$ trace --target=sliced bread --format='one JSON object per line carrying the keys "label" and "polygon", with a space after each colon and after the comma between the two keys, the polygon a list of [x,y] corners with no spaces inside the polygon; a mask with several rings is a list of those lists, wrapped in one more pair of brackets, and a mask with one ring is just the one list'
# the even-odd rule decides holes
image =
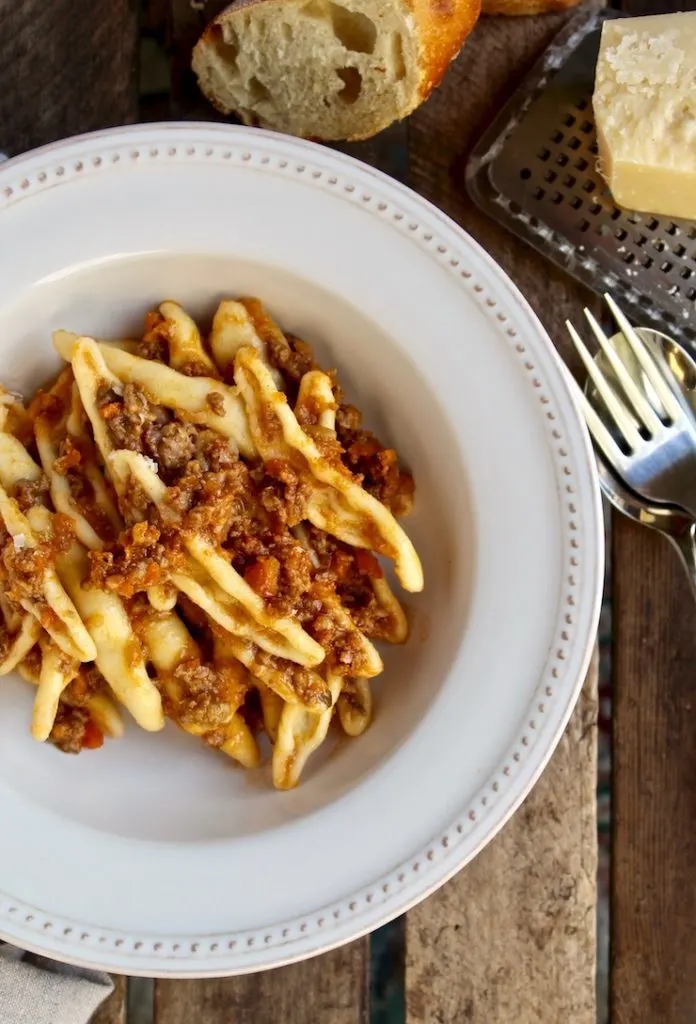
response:
{"label": "sliced bread", "polygon": [[240,0],[222,12],[207,28],[194,49],[192,65],[204,94],[222,113],[238,115],[246,124],[258,125],[294,135],[326,140],[365,139],[411,113],[439,82],[477,20],[481,0],[261,0]]}

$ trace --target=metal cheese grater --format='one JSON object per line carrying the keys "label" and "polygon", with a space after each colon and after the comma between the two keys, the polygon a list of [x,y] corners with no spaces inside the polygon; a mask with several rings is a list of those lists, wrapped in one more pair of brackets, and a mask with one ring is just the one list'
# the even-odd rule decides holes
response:
{"label": "metal cheese grater", "polygon": [[686,343],[696,343],[696,223],[630,212],[617,207],[597,170],[597,152],[591,102],[602,21],[622,15],[612,11],[597,11],[574,18],[552,44],[474,149],[467,168],[467,186],[472,197],[483,210],[597,292],[610,291],[634,320],[661,330]]}

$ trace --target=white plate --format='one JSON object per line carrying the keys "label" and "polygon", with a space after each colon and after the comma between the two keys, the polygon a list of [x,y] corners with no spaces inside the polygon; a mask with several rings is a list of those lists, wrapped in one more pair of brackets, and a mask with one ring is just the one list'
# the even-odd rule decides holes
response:
{"label": "white plate", "polygon": [[74,759],[33,743],[28,734],[31,694],[18,680],[3,680],[0,689],[0,935],[52,956],[133,974],[188,976],[251,971],[317,953],[374,928],[426,896],[481,849],[514,811],[540,774],[568,720],[587,666],[597,624],[602,562],[599,501],[591,453],[554,350],[527,304],[491,258],[441,213],[388,178],[324,148],[250,130],[188,123],[125,128],[74,139],[11,161],[0,168],[0,379],[24,391],[44,381],[56,367],[49,334],[56,326],[114,336],[139,327],[143,312],[165,296],[176,297],[196,316],[208,317],[221,295],[257,293],[285,327],[315,343],[322,362],[338,366],[352,396],[415,472],[418,510],[406,524],[423,557],[427,590],[409,601],[414,631],[408,646],[387,650],[387,669],[377,688],[376,720],[364,737],[341,743],[311,764],[296,792],[274,793],[266,776],[244,773],[173,728],[153,737],[131,726],[125,739]]}

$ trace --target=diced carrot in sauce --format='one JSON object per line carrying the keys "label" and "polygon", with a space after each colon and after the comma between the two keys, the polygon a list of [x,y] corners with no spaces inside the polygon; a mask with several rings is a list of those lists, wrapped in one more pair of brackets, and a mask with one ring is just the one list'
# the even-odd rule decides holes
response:
{"label": "diced carrot in sauce", "polygon": [[104,744],[104,738],[103,734],[97,725],[90,719],[85,728],[83,742],[83,749],[98,749]]}
{"label": "diced carrot in sauce", "polygon": [[367,576],[371,579],[381,579],[383,576],[383,572],[375,556],[370,552],[364,549],[356,549],[356,565],[360,573]]}
{"label": "diced carrot in sauce", "polygon": [[120,403],[114,402],[110,402],[100,407],[99,412],[102,418],[107,421],[114,418],[120,412]]}
{"label": "diced carrot in sauce", "polygon": [[271,597],[277,593],[278,587],[280,564],[278,560],[272,556],[262,556],[249,566],[244,573],[244,579],[261,597]]}

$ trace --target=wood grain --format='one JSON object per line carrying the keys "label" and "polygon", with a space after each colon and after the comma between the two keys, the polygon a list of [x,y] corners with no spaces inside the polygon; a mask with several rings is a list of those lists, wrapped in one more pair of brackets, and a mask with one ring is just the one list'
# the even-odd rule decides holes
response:
{"label": "wood grain", "polygon": [[[694,713],[694,679],[696,675],[696,637],[693,602],[683,571],[664,540],[616,515],[613,532],[613,724],[612,949],[611,992],[612,1024],[694,1024],[696,1013],[696,720]],[[696,3],[665,0],[623,0],[622,10],[637,15],[696,9]]]}
{"label": "wood grain", "polygon": [[113,976],[114,991],[91,1018],[90,1024],[126,1024],[126,995],[127,981],[124,977]]}
{"label": "wood grain", "polygon": [[485,129],[544,50],[567,21],[572,12],[525,18],[482,18],[440,87],[425,105],[413,114],[409,123],[410,183],[415,189],[442,209],[474,236],[505,269],[532,305],[570,365],[576,365],[576,360],[562,324],[566,316],[577,317],[583,305],[595,303],[595,298],[562,271],[505,229],[492,221],[474,205],[465,190],[464,173],[469,153]]}
{"label": "wood grain", "polygon": [[684,573],[665,540],[617,516],[614,523],[613,552],[614,576],[613,590],[614,742],[612,930],[612,1024],[692,1024],[696,1018],[696,721],[695,708],[696,648],[695,609]]}
{"label": "wood grain", "polygon": [[92,0],[30,0],[0,0],[0,149],[14,153],[70,135],[134,120],[137,115],[135,71],[137,38],[136,0],[111,0],[107,3],[96,3]]}
{"label": "wood grain", "polygon": [[453,880],[406,916],[406,1024],[571,1024],[596,1024],[594,983],[596,868],[596,752],[597,666],[595,662],[572,720],[548,768],[528,799],[498,837]]}
{"label": "wood grain", "polygon": [[[537,788],[497,840],[447,886],[406,916],[406,995],[408,1024],[462,1024],[467,1021],[495,1024],[571,1021],[575,1024],[591,1024],[595,1019],[594,985],[596,873],[596,675],[591,676],[565,738]],[[464,188],[464,170],[469,152],[489,122],[569,16],[553,15],[513,21],[483,18],[438,92],[410,120],[411,184],[471,232],[505,268],[529,300],[565,356],[569,354],[562,322],[566,315],[577,319],[582,303],[597,301],[533,250],[484,216],[469,199]]]}
{"label": "wood grain", "polygon": [[234,979],[178,982],[158,982],[156,987],[155,1024],[191,1024],[198,1021],[208,1024],[344,1024],[368,1024],[368,976],[364,942],[359,941],[314,959],[276,970]]}
{"label": "wood grain", "polygon": [[[0,149],[11,154],[70,135],[135,120],[138,112],[136,88],[137,17],[135,0],[109,0],[109,4],[98,4],[88,0],[21,0],[0,0]],[[125,1024],[126,979],[114,977],[115,991],[92,1018],[92,1024]]]}

